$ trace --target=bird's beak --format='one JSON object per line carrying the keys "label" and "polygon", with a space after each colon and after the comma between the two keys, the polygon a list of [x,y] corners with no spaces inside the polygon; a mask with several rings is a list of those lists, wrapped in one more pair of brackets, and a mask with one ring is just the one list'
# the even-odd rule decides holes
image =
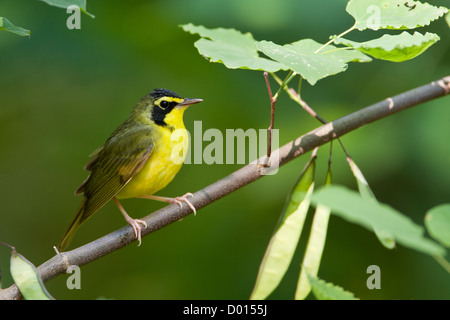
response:
{"label": "bird's beak", "polygon": [[199,103],[203,101],[203,99],[192,99],[186,98],[175,107],[185,107],[189,106],[193,104]]}

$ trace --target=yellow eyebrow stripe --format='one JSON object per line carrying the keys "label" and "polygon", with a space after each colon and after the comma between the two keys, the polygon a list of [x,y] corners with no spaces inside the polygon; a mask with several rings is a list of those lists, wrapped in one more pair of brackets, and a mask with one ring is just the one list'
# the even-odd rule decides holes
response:
{"label": "yellow eyebrow stripe", "polygon": [[184,99],[183,98],[169,97],[163,97],[159,99],[154,103],[158,105],[159,105],[161,101],[165,101],[172,102],[180,103],[183,102]]}

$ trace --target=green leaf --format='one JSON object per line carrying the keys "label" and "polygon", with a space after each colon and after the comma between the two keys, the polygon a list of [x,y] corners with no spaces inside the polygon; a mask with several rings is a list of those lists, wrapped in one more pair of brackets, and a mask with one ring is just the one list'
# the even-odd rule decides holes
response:
{"label": "green leaf", "polygon": [[347,5],[346,10],[349,14],[353,16],[355,20],[355,27],[361,30],[370,29],[374,30],[383,29],[412,29],[428,25],[433,21],[439,18],[449,11],[444,7],[436,7],[426,3],[422,3],[418,1],[407,0],[350,0]]}
{"label": "green leaf", "polygon": [[425,225],[430,235],[437,240],[441,242],[444,246],[450,247],[450,204],[443,204],[430,209],[427,213],[425,217]]}
{"label": "green leaf", "polygon": [[311,39],[304,39],[293,43],[282,46],[269,41],[262,41],[257,43],[257,48],[262,52],[271,58],[279,62],[299,74],[313,86],[319,80],[328,76],[347,70],[347,62],[369,62],[371,59],[362,53],[356,50],[338,50],[332,45],[327,46],[328,51],[315,53],[323,45]]}
{"label": "green leaf", "polygon": [[312,196],[312,202],[316,204],[321,204],[330,207],[333,213],[345,219],[350,222],[358,224],[370,230],[376,229],[380,231],[393,236],[398,243],[415,250],[428,254],[441,256],[445,254],[445,248],[433,241],[423,236],[424,228],[414,223],[411,219],[385,204],[379,203],[372,200],[362,198],[359,194],[342,186],[330,186],[319,190]]}
{"label": "green leaf", "polygon": [[92,18],[95,18],[95,16],[87,11],[86,6],[86,0],[40,0],[42,1],[52,6],[53,6],[66,9],[68,7],[72,5],[75,5],[79,7],[82,12],[86,14]]}
{"label": "green leaf", "polygon": [[20,254],[16,252],[15,248],[13,248],[12,253],[10,267],[11,274],[13,278],[15,283],[19,289],[23,297],[28,300],[55,300],[50,294],[45,287],[41,278],[36,268],[33,264]]}
{"label": "green leaf", "polygon": [[405,31],[398,35],[384,35],[380,38],[360,43],[342,38],[338,38],[333,41],[337,44],[342,44],[357,49],[378,59],[387,60],[397,62],[402,62],[413,58],[421,54],[440,39],[438,35],[428,32],[423,35],[417,32],[412,35]]}
{"label": "green leaf", "polygon": [[[311,290],[311,286],[308,279],[308,275],[315,277],[318,273],[319,268],[324,247],[325,244],[329,218],[330,214],[330,208],[318,204],[313,219],[309,237],[302,264],[300,275],[295,295],[295,300],[302,300],[307,297]],[[325,186],[331,185],[331,168],[329,165]]]}
{"label": "green leaf", "polygon": [[346,291],[342,288],[332,283],[328,283],[316,277],[312,276],[308,274],[308,279],[311,285],[313,293],[318,300],[360,300],[355,297],[353,293]]}
{"label": "green leaf", "polygon": [[373,192],[368,184],[368,183],[361,171],[354,161],[349,157],[347,157],[347,161],[349,164],[351,170],[357,182],[358,188],[359,191],[362,197],[366,199],[375,199]]}
{"label": "green leaf", "polygon": [[450,12],[448,12],[445,17],[447,23],[450,28]]}
{"label": "green leaf", "polygon": [[190,23],[182,26],[183,30],[192,34],[199,34],[202,38],[194,44],[201,54],[212,62],[223,63],[227,68],[234,69],[239,68],[243,69],[260,70],[271,72],[275,72],[285,68],[280,64],[265,58],[259,57],[256,46],[256,42],[250,33],[243,34],[235,29],[226,29],[222,28],[208,29],[202,26],[196,26]]}
{"label": "green leaf", "polygon": [[[354,161],[350,157],[346,157],[352,172],[357,182],[359,192],[364,199],[370,199],[376,201],[376,198],[361,171]],[[375,228],[374,231],[377,237],[384,246],[389,249],[393,249],[395,246],[395,240],[392,235],[386,233]]]}
{"label": "green leaf", "polygon": [[21,36],[27,36],[29,37],[31,33],[29,30],[13,25],[7,18],[1,17],[0,18],[0,30],[7,31],[14,33]]}
{"label": "green leaf", "polygon": [[255,286],[251,295],[250,299],[258,300],[267,298],[278,285],[286,272],[290,264],[299,240],[308,209],[310,204],[310,200],[314,187],[315,154],[308,163],[302,173],[293,191],[282,215],[277,228],[270,241],[261,264],[259,270]]}

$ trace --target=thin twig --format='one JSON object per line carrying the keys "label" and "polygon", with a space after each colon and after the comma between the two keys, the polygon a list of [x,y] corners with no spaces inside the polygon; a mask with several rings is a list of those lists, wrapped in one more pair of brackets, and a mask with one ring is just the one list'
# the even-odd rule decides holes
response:
{"label": "thin twig", "polygon": [[264,75],[268,92],[269,94],[271,106],[271,117],[270,124],[268,130],[268,138],[267,161],[263,164],[267,167],[269,159],[271,155],[272,136],[272,132],[274,127],[274,123],[275,105],[277,101],[278,97],[280,93],[291,80],[295,77],[296,73],[292,71],[289,72],[289,73],[284,80],[285,81],[280,82],[280,87],[274,96],[272,93],[268,76],[268,72],[264,72]]}
{"label": "thin twig", "polygon": [[[280,161],[278,165],[281,166],[315,148],[369,123],[376,121],[392,114],[433,99],[447,95],[450,91],[450,76],[384,100],[335,120],[316,129],[286,144],[273,152],[273,156],[277,155]],[[128,245],[136,241],[133,230],[129,225],[78,248],[58,254],[38,267],[39,272],[44,282],[65,273],[69,265],[75,265],[82,266]],[[190,201],[198,209],[202,208],[223,197],[263,177],[269,172],[278,168],[273,166],[265,168],[255,165],[263,160],[259,158],[259,162],[255,161],[234,172],[228,176],[214,183],[195,193]],[[186,206],[180,207],[173,203],[143,218],[148,226],[141,234],[145,236],[183,218],[193,212]],[[15,285],[0,291],[0,299],[20,299],[20,293]]]}
{"label": "thin twig", "polygon": [[267,88],[269,95],[270,98],[271,112],[270,124],[268,128],[268,136],[267,157],[267,161],[265,164],[266,166],[268,162],[271,155],[272,134],[272,133],[274,126],[274,118],[275,108],[276,98],[275,100],[272,94],[268,76],[268,72],[264,72],[264,76],[266,83]]}
{"label": "thin twig", "polygon": [[[284,89],[289,95],[291,99],[298,103],[301,107],[313,117],[319,121],[323,124],[327,124],[328,123],[325,119],[320,116],[310,107],[306,101],[301,98],[300,93],[300,83],[299,85],[299,92],[297,92],[292,88],[285,86]],[[350,156],[347,151],[342,142],[340,138],[337,139],[342,149],[347,156]],[[281,83],[281,81],[275,74],[271,74],[278,83]]]}

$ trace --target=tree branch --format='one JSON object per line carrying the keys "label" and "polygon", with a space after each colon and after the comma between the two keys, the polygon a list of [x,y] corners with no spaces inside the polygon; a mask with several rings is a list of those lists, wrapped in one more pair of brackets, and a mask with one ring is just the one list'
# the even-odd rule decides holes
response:
{"label": "tree branch", "polygon": [[[264,163],[265,156],[238,170],[218,181],[195,193],[190,200],[197,210],[255,181],[276,168],[274,158],[279,157],[279,167],[313,149],[362,126],[421,103],[447,95],[450,91],[450,75],[439,80],[384,100],[340,118],[334,121],[321,126],[311,132],[307,133],[272,152],[271,161],[274,163],[267,167],[257,165],[257,163]],[[69,265],[84,265],[128,245],[136,240],[132,228],[128,225],[105,236],[73,250],[58,254],[38,267],[39,272],[44,282],[66,272]],[[193,213],[187,206],[180,207],[173,203],[143,218],[148,226],[141,234],[145,236]],[[12,286],[0,292],[0,299],[20,299],[21,295],[16,286]]]}

